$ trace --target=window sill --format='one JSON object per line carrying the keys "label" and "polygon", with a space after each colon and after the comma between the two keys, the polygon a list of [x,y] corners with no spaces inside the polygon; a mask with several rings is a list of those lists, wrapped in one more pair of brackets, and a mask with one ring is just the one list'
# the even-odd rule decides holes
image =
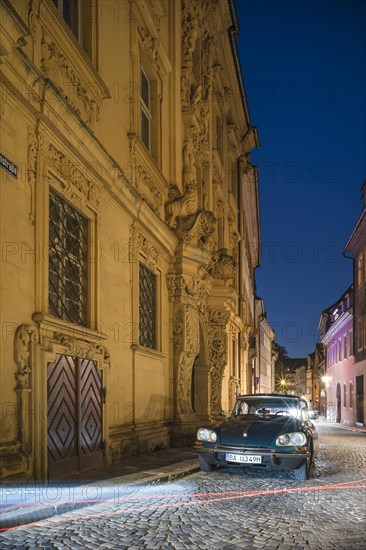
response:
{"label": "window sill", "polygon": [[43,312],[35,312],[31,318],[40,325],[40,329],[46,330],[46,332],[51,331],[64,334],[75,339],[82,339],[95,342],[108,339],[107,335],[99,331],[63,320]]}
{"label": "window sill", "polygon": [[131,347],[132,350],[140,355],[143,355],[149,357],[153,357],[160,358],[162,359],[167,358],[167,354],[157,350],[141,346],[136,344],[132,344]]}

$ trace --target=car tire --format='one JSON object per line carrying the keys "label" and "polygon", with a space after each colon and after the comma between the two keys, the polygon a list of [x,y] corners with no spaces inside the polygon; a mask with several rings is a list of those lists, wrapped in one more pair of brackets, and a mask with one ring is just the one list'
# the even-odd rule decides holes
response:
{"label": "car tire", "polygon": [[212,472],[216,469],[216,465],[212,464],[207,462],[202,455],[199,455],[198,458],[199,464],[201,471],[205,472],[207,473]]}

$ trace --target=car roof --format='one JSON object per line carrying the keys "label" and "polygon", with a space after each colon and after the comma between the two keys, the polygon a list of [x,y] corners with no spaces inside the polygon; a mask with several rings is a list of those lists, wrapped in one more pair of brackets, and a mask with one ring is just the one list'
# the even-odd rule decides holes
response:
{"label": "car roof", "polygon": [[256,394],[246,394],[240,395],[239,394],[238,399],[245,398],[251,398],[264,397],[277,398],[298,399],[298,400],[302,399],[300,396],[284,394],[272,393],[258,393]]}

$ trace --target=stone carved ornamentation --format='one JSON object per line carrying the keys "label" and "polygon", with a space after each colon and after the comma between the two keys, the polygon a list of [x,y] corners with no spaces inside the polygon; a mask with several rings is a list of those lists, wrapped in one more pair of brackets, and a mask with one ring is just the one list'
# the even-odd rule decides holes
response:
{"label": "stone carved ornamentation", "polygon": [[22,323],[16,330],[14,344],[14,358],[17,368],[15,375],[17,382],[17,389],[25,390],[29,390],[31,386],[30,377],[32,371],[30,353],[30,348],[31,344],[36,344],[39,340],[39,334],[37,328]]}
{"label": "stone carved ornamentation", "polygon": [[28,143],[27,170],[28,182],[31,188],[31,209],[29,215],[29,219],[33,224],[35,220],[35,188],[37,177],[38,167],[37,167],[39,151],[40,153],[43,149],[43,138],[41,134],[37,133],[33,127],[28,127]]}
{"label": "stone carved ornamentation", "polygon": [[196,185],[197,183],[196,165],[195,160],[195,150],[191,139],[189,139],[184,142],[182,154],[183,154],[183,178],[184,186],[191,185]]}
{"label": "stone carved ornamentation", "polygon": [[40,19],[39,17],[41,0],[31,0],[30,5],[28,16],[28,23],[32,36],[34,42],[36,42],[38,37],[38,32],[40,28]]}
{"label": "stone carved ornamentation", "polygon": [[160,41],[157,37],[153,37],[149,32],[142,28],[140,28],[141,39],[144,50],[148,58],[155,73],[159,73],[160,69],[158,51],[160,45]]}
{"label": "stone carved ornamentation", "polygon": [[173,345],[175,353],[181,353],[183,345],[184,327],[184,312],[182,307],[178,307],[175,314],[174,318],[173,329]]}
{"label": "stone carved ornamentation", "polygon": [[135,173],[136,175],[136,182],[138,190],[140,194],[146,201],[153,210],[159,213],[159,210],[163,203],[163,197],[162,193],[154,182],[141,165],[137,165]]}
{"label": "stone carved ornamentation", "polygon": [[171,301],[191,306],[197,310],[202,316],[205,311],[207,297],[210,285],[209,279],[206,273],[206,279],[204,276],[199,279],[194,279],[186,276],[178,275],[180,276],[170,275],[167,278],[167,284]]}
{"label": "stone carved ornamentation", "polygon": [[211,404],[213,413],[217,413],[221,411],[221,394],[223,373],[228,361],[228,352],[226,326],[230,318],[230,313],[226,311],[216,310],[211,310],[208,314],[208,338],[209,358],[211,382]]}
{"label": "stone carved ornamentation", "polygon": [[174,346],[178,345],[178,349],[175,346],[177,371],[177,402],[179,414],[192,414],[191,399],[191,382],[193,362],[199,351],[199,322],[198,313],[196,309],[190,305],[179,306],[176,314],[174,324],[175,333],[174,338]]}
{"label": "stone carved ornamentation", "polygon": [[185,344],[185,348],[189,354],[197,355],[199,351],[199,325],[197,309],[190,305],[186,305],[186,317]]}
{"label": "stone carved ornamentation", "polygon": [[178,411],[179,415],[184,415],[192,413],[190,402],[191,380],[194,357],[187,353],[181,353],[178,365],[177,390],[177,403]]}
{"label": "stone carved ornamentation", "polygon": [[198,200],[197,179],[195,157],[195,149],[191,138],[184,142],[182,153],[183,157],[183,178],[184,188],[183,195],[179,195],[176,188],[171,188],[171,195],[172,191],[176,196],[165,204],[166,222],[171,229],[175,229],[178,224],[178,218],[186,218],[196,213],[199,205]]}
{"label": "stone carved ornamentation", "polygon": [[154,271],[156,267],[158,260],[159,252],[157,248],[143,235],[138,230],[133,223],[130,227],[129,252],[129,262],[135,262],[139,261],[139,254],[142,253],[145,259],[145,262],[148,267]]}
{"label": "stone carved ornamentation", "polygon": [[236,274],[236,262],[233,256],[228,255],[228,252],[226,248],[223,248],[213,254],[209,263],[206,267],[207,271],[213,278],[217,279],[221,279],[225,280],[234,278]]}
{"label": "stone carved ornamentation", "polygon": [[138,158],[136,142],[137,142],[136,135],[132,133],[129,134],[130,146],[130,160],[125,167],[128,168],[129,178],[132,185],[131,191],[137,196],[141,198],[142,197],[158,217],[163,217],[163,193],[162,188],[149,174],[140,163]]}
{"label": "stone carved ornamentation", "polygon": [[159,31],[160,31],[161,18],[162,18],[164,14],[162,12],[159,8],[159,2],[156,0],[146,0],[146,3],[148,7],[155,25],[158,32]]}
{"label": "stone carved ornamentation", "polygon": [[[74,109],[88,124],[92,124],[99,119],[99,113],[101,97],[94,97],[81,81],[76,71],[71,67],[68,59],[62,52],[54,42],[47,42],[43,37],[41,43],[42,53],[41,66],[44,76],[48,77],[50,73],[55,67],[61,72],[62,76],[70,81],[72,86],[72,93],[67,95],[65,91],[67,88],[67,83],[63,83],[64,89],[58,81],[56,86],[61,90],[68,102],[72,105]],[[82,105],[86,115],[83,115],[78,107]]]}
{"label": "stone carved ornamentation", "polygon": [[202,13],[200,10],[199,2],[196,0],[183,0],[182,5],[182,67],[191,69],[193,66],[193,53],[195,48],[196,42],[202,23]]}
{"label": "stone carved ornamentation", "polygon": [[62,178],[60,184],[66,197],[80,208],[82,200],[89,202],[95,209],[99,208],[100,198],[101,194],[99,186],[88,179],[81,166],[76,165],[52,144],[48,144],[47,153],[50,167],[53,167]]}
{"label": "stone carved ornamentation", "polygon": [[204,210],[205,211],[200,211],[195,215],[188,218],[179,224],[179,225],[176,229],[176,235],[181,240],[199,246],[205,245],[209,242],[215,231],[217,221],[216,218],[212,212]]}
{"label": "stone carved ornamentation", "polygon": [[178,222],[178,218],[184,218],[193,214],[197,212],[198,208],[198,197],[197,186],[194,184],[188,184],[184,189],[183,195],[172,200],[166,203],[165,207],[166,217],[166,222],[168,226],[172,229],[176,229]]}
{"label": "stone carved ornamentation", "polygon": [[182,57],[181,98],[183,110],[188,109],[190,104],[191,88],[194,79],[193,76],[193,53],[196,45],[196,41],[199,33],[200,27],[198,4],[197,0],[185,0],[182,4]]}
{"label": "stone carved ornamentation", "polygon": [[104,346],[83,340],[74,339],[61,333],[56,333],[55,336],[56,341],[62,345],[65,349],[65,353],[66,353],[72,356],[84,358],[93,360],[98,355],[102,355],[104,363],[110,365],[110,355],[108,350]]}
{"label": "stone carved ornamentation", "polygon": [[200,335],[199,326],[204,314],[208,288],[206,279],[194,279],[184,276],[171,275],[167,277],[167,283],[170,296],[170,300],[174,302],[173,339],[174,359],[176,378],[176,395],[177,411],[178,415],[193,415],[191,396],[191,387],[192,369],[194,361],[200,350]]}

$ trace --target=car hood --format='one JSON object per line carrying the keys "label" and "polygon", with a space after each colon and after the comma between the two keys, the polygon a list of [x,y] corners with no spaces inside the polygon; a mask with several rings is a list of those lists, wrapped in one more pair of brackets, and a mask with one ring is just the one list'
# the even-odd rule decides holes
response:
{"label": "car hood", "polygon": [[224,421],[216,431],[219,437],[221,444],[225,445],[254,446],[260,446],[265,447],[271,445],[279,434],[292,432],[301,430],[303,426],[303,422],[299,419],[286,417],[279,417],[275,419],[236,419],[230,417]]}

